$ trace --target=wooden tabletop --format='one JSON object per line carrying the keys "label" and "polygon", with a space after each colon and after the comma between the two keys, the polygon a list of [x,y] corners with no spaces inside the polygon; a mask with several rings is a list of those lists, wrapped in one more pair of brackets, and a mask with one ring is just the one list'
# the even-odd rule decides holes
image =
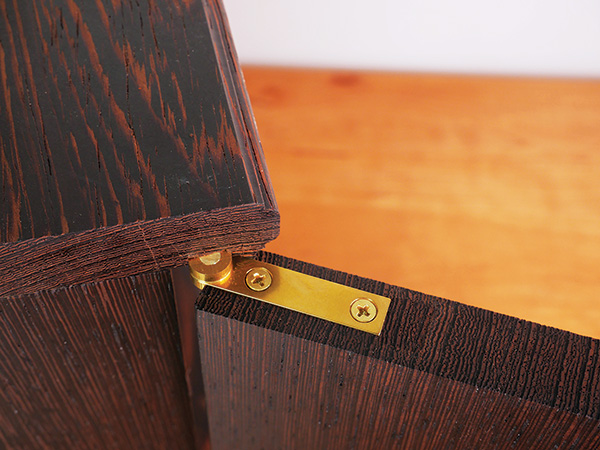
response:
{"label": "wooden tabletop", "polygon": [[281,214],[281,234],[266,250],[582,334],[600,338],[600,81],[394,74],[244,67],[245,76]]}

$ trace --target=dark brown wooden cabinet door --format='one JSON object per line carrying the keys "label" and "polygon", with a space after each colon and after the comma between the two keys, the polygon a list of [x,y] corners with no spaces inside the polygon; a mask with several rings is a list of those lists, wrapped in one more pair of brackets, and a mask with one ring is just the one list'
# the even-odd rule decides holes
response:
{"label": "dark brown wooden cabinet door", "polygon": [[263,252],[260,260],[392,298],[382,333],[376,336],[212,288],[204,288],[197,301],[198,338],[212,443],[215,449],[246,448],[293,449],[313,448],[500,449],[596,449],[600,444],[600,341],[488,311]]}
{"label": "dark brown wooden cabinet door", "polygon": [[[183,265],[190,257],[225,248],[244,253],[253,252],[278,235],[279,216],[251,111],[221,3],[217,0],[170,1],[0,0],[0,372],[0,448],[185,448],[194,446],[193,428],[170,278],[162,269]],[[196,433],[196,448],[204,445],[205,434]]]}

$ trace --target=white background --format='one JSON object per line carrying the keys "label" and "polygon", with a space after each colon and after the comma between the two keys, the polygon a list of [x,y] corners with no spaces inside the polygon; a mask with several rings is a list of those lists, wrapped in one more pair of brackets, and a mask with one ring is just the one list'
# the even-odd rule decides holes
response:
{"label": "white background", "polygon": [[224,0],[239,57],[243,63],[292,66],[354,68],[402,71],[600,77],[600,0],[506,0],[500,1],[478,0],[373,0],[369,1],[339,0]]}

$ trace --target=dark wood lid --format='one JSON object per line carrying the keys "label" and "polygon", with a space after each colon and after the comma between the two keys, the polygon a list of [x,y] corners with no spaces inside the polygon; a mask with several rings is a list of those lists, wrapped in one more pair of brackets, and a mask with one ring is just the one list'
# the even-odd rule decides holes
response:
{"label": "dark wood lid", "polygon": [[0,208],[0,293],[22,293],[55,286],[136,273],[181,264],[190,256],[225,247],[251,251],[259,248],[278,234],[279,217],[258,136],[226,20],[219,1],[131,3],[28,0],[4,4],[0,27],[0,70],[2,197]]}

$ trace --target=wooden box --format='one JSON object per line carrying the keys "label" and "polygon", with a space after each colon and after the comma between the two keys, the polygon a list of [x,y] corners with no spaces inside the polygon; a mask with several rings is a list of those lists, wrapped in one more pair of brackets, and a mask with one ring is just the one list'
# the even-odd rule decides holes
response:
{"label": "wooden box", "polygon": [[382,334],[377,336],[207,287],[199,294],[169,271],[200,255],[226,249],[239,254],[254,254],[279,234],[279,213],[222,5],[218,0],[116,2],[72,0],[27,0],[0,3],[0,151],[2,171],[0,270],[0,444],[3,448],[356,448],[597,448],[600,444],[600,348],[597,340],[264,252],[257,259],[392,298]]}

